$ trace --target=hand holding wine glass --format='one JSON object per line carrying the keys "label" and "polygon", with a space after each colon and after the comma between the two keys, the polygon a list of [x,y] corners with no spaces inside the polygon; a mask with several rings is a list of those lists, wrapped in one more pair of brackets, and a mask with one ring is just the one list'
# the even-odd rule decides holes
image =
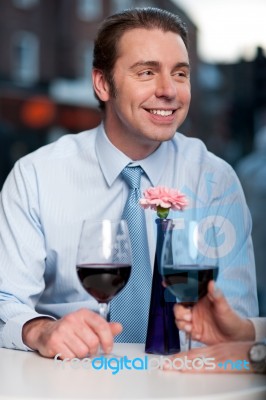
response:
{"label": "hand holding wine glass", "polygon": [[[199,222],[195,221],[185,221],[181,226],[180,221],[175,224],[175,221],[170,222],[167,228],[162,252],[161,273],[163,277],[163,284],[166,288],[166,297],[168,292],[176,297],[176,302],[181,304],[186,307],[192,307],[207,294],[208,283],[212,280],[216,280],[218,276],[218,258],[217,235],[217,230],[213,222],[207,219]],[[186,347],[191,348],[191,336],[188,331]]]}
{"label": "hand holding wine glass", "polygon": [[130,276],[132,262],[130,241],[127,224],[126,220],[119,220],[115,221],[109,220],[96,221],[90,220],[86,220],[83,224],[79,244],[77,256],[77,273],[80,281],[83,287],[90,295],[96,299],[99,305],[99,313],[105,320],[108,317],[109,303],[125,286]]}
{"label": "hand holding wine glass", "polygon": [[255,334],[254,327],[249,319],[245,319],[239,316],[231,307],[224,296],[221,290],[217,288],[214,281],[210,281],[208,285],[208,292],[206,296],[198,301],[194,306],[192,310],[190,310],[177,303],[174,307],[174,312],[177,325],[180,330],[191,333],[192,338],[207,345],[213,345],[223,342],[236,341],[255,340]]}

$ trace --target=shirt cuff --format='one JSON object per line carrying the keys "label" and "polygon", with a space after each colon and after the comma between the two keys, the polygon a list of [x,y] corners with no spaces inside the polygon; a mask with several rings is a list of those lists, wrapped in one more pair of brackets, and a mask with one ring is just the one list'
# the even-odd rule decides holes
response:
{"label": "shirt cuff", "polygon": [[31,313],[24,313],[9,320],[5,324],[2,333],[2,341],[3,347],[11,349],[15,349],[27,351],[33,351],[32,349],[25,345],[22,339],[22,329],[24,324],[30,320],[42,317],[46,317],[55,320],[55,318],[48,315],[38,314],[33,312]]}
{"label": "shirt cuff", "polygon": [[258,318],[249,318],[249,319],[252,323],[255,329],[255,341],[259,341],[266,338],[266,318],[260,317],[256,317]]}

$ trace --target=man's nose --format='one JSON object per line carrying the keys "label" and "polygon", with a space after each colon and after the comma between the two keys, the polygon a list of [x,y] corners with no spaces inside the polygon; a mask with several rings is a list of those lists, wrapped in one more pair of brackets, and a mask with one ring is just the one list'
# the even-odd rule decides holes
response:
{"label": "man's nose", "polygon": [[176,87],[176,83],[171,75],[163,74],[165,75],[162,75],[158,76],[156,84],[156,97],[163,97],[171,99],[175,97],[177,88]]}

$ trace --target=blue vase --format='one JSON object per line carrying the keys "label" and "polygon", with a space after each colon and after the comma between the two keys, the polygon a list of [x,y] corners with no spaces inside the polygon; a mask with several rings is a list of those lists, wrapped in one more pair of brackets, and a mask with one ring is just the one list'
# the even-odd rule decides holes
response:
{"label": "blue vase", "polygon": [[169,219],[161,219],[156,219],[157,229],[157,241],[153,275],[151,297],[149,316],[145,348],[145,353],[167,355],[176,353],[180,351],[179,331],[175,324],[173,309],[175,302],[174,295],[171,300],[168,295],[166,302],[164,295],[165,289],[162,285],[162,277],[160,273],[160,265],[163,242],[166,229]]}

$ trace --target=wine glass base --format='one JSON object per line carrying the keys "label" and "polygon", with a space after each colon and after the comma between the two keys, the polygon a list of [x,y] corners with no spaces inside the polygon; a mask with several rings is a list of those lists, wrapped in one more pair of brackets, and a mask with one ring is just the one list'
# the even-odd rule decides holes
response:
{"label": "wine glass base", "polygon": [[95,355],[89,355],[85,358],[88,358],[92,360],[94,360],[95,363],[99,363],[99,364],[103,362],[105,360],[103,359],[110,360],[112,359],[117,360],[117,359],[119,360],[125,356],[117,353],[112,353],[114,352],[108,353],[109,354],[102,352],[104,351],[100,351]]}

